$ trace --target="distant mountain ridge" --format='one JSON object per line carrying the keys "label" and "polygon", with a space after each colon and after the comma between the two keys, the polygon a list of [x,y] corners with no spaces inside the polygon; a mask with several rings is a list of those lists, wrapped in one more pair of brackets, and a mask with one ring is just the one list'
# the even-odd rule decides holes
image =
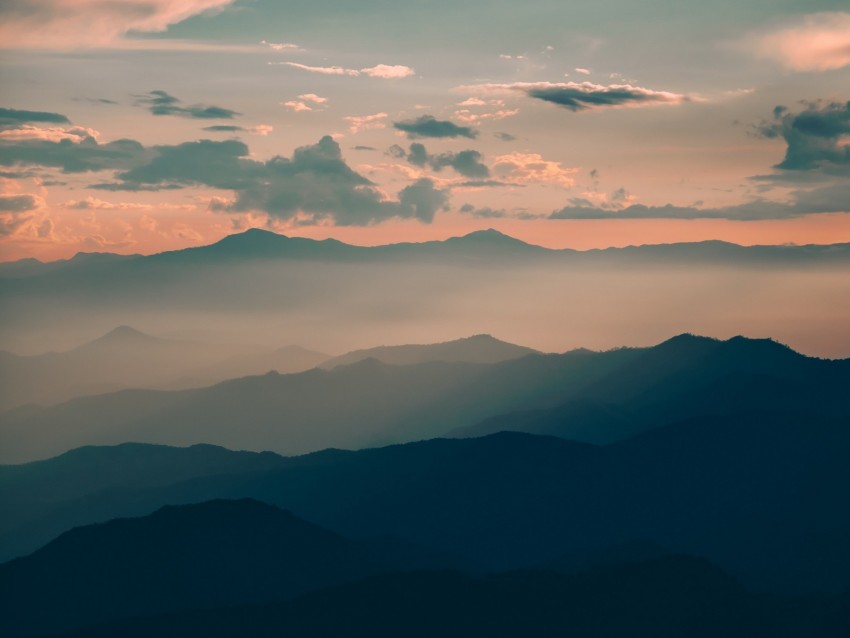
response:
{"label": "distant mountain ridge", "polygon": [[744,246],[717,240],[667,244],[654,244],[586,250],[552,249],[530,244],[493,229],[477,231],[444,240],[371,246],[358,246],[331,239],[318,240],[289,236],[262,229],[254,228],[227,236],[212,244],[146,255],[123,255],[108,253],[78,253],[73,259],[44,262],[29,258],[0,264],[0,277],[26,277],[51,273],[72,268],[123,267],[132,263],[149,262],[159,264],[187,261],[281,259],[349,261],[354,260],[426,256],[503,256],[512,255],[560,257],[589,260],[605,255],[629,259],[643,255],[668,258],[705,260],[742,259],[749,261],[789,260],[793,263],[820,260],[850,262],[850,244],[772,245]]}
{"label": "distant mountain ridge", "polygon": [[765,410],[830,417],[850,417],[850,399],[844,390],[850,382],[850,360],[829,361],[805,357],[773,341],[737,338],[726,341],[683,335],[652,347],[599,352],[575,351],[559,355],[531,354],[495,363],[430,361],[413,365],[389,365],[373,358],[346,365],[288,375],[270,374],[232,380],[207,388],[170,392],[129,390],[6,415],[1,429],[3,462],[20,461],[46,456],[86,444],[114,444],[129,440],[182,445],[204,442],[240,449],[268,449],[289,454],[307,452],[329,446],[359,448],[447,435],[475,436],[509,428],[596,443],[614,442],[675,421],[711,415],[728,415]]}

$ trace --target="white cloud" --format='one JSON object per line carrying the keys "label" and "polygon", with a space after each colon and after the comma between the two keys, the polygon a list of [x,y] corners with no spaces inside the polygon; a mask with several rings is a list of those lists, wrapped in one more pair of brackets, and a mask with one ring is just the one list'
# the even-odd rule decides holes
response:
{"label": "white cloud", "polygon": [[389,115],[383,112],[373,114],[358,116],[345,116],[344,118],[349,124],[349,129],[351,133],[357,133],[362,130],[375,129],[379,129],[387,127],[384,121]]}
{"label": "white cloud", "polygon": [[276,63],[283,65],[314,73],[329,75],[350,76],[354,77],[362,75],[383,79],[399,79],[408,77],[415,74],[414,69],[401,65],[393,65],[379,64],[375,66],[358,69],[353,69],[337,66],[314,66],[291,62]]}

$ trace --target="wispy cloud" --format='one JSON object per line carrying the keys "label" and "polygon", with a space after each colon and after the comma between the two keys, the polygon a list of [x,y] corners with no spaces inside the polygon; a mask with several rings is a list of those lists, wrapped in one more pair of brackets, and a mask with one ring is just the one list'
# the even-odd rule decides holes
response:
{"label": "wispy cloud", "polygon": [[234,0],[125,0],[119,2],[103,2],[92,0],[6,0],[0,4],[0,48],[87,48],[111,46],[130,31],[145,32],[163,32],[170,26],[200,13],[220,10]]}
{"label": "wispy cloud", "polygon": [[401,65],[393,65],[379,64],[375,66],[358,69],[347,68],[338,66],[314,66],[293,62],[270,63],[273,64],[278,64],[287,66],[309,72],[327,75],[349,76],[354,77],[361,75],[371,77],[383,79],[399,79],[408,77],[415,74],[414,69]]}
{"label": "wispy cloud", "polygon": [[826,71],[850,66],[850,12],[824,12],[804,16],[795,23],[789,24],[771,31],[750,35],[744,44],[759,57],[775,61],[787,68],[796,71]]}
{"label": "wispy cloud", "polygon": [[155,90],[139,97],[138,103],[146,107],[153,115],[162,116],[176,116],[197,119],[231,119],[240,114],[233,110],[217,106],[197,105],[199,104],[183,106],[181,100],[161,90]]}
{"label": "wispy cloud", "polygon": [[349,128],[350,132],[355,134],[363,130],[376,129],[381,129],[386,127],[385,119],[389,116],[384,112],[380,112],[374,114],[345,116],[344,120],[349,123]]}

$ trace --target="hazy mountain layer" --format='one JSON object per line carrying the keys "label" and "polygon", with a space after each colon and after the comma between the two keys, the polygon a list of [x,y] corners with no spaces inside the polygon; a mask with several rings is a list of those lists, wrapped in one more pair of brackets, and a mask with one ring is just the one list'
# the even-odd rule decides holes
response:
{"label": "hazy mountain layer", "polygon": [[211,245],[148,256],[80,255],[67,262],[0,264],[0,347],[21,354],[67,349],[117,325],[129,324],[151,334],[212,343],[250,341],[272,347],[294,343],[321,352],[340,353],[382,344],[443,342],[465,335],[487,333],[543,351],[563,351],[579,347],[605,349],[625,344],[653,344],[674,333],[693,332],[720,337],[735,335],[772,336],[810,355],[850,357],[850,307],[835,300],[850,298],[850,249],[847,245],[743,247],[719,242],[650,246],[590,251],[546,250],[488,230],[440,242],[359,248],[331,240],[317,241],[251,230]]}
{"label": "hazy mountain layer", "polygon": [[299,374],[246,377],[203,389],[174,392],[127,391],[80,399],[45,408],[27,408],[5,414],[0,431],[0,461],[19,462],[60,453],[77,446],[132,441],[180,445],[210,443],[237,449],[269,450],[292,455],[329,447],[358,448],[453,434],[475,434],[510,429],[553,434],[577,440],[604,444],[679,420],[710,415],[732,415],[750,411],[787,411],[792,414],[849,417],[850,399],[844,390],[850,381],[850,360],[828,361],[804,357],[772,341],[737,338],[725,342],[684,335],[654,347],[603,352],[575,351],[560,355],[531,355],[494,364],[435,362],[405,366],[388,365],[372,359],[327,370],[315,369]]}

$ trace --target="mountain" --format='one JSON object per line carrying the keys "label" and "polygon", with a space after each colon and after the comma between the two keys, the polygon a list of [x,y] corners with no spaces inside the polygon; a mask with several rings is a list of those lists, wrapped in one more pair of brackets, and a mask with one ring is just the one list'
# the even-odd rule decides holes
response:
{"label": "mountain", "polygon": [[214,501],[195,505],[164,508],[144,518],[114,520],[104,524],[78,528],[66,533],[32,555],[0,565],[0,630],[5,637],[36,635],[128,617],[161,613],[182,609],[209,608],[272,601],[364,576],[383,567],[367,547],[299,519],[290,513],[254,500]]}
{"label": "mountain", "polygon": [[[850,478],[850,430],[847,419],[797,416],[774,412],[757,412],[727,417],[703,417],[661,427],[621,442],[600,446],[520,433],[503,433],[475,439],[441,439],[355,452],[332,450],[287,459],[271,456],[260,465],[235,474],[209,468],[191,477],[148,487],[92,485],[66,478],[61,483],[77,487],[65,493],[49,471],[58,461],[1,468],[0,485],[30,505],[25,521],[12,512],[2,544],[6,557],[10,548],[46,540],[41,534],[119,516],[146,514],[165,504],[190,503],[219,498],[255,498],[289,510],[298,516],[350,538],[392,537],[440,551],[492,570],[547,566],[568,571],[614,560],[647,558],[666,551],[706,557],[757,591],[804,592],[841,591],[850,585],[850,511],[844,506]],[[112,461],[110,448],[97,449],[102,476],[109,476],[109,465],[127,465],[126,453],[153,454],[144,446],[121,451]],[[177,466],[184,451],[177,450],[170,461]],[[29,498],[26,491],[33,484],[43,486]]]}
{"label": "mountain", "polygon": [[[412,343],[429,334],[428,341],[443,341],[461,334],[489,333],[548,352],[583,345],[602,350],[624,343],[651,343],[682,330],[728,336],[731,330],[749,335],[772,335],[806,352],[833,357],[850,356],[845,344],[850,317],[832,301],[846,294],[844,284],[850,264],[850,245],[745,247],[717,242],[628,247],[586,251],[546,249],[488,230],[440,241],[361,247],[334,241],[289,237],[252,229],[209,245],[146,256],[81,256],[68,261],[0,267],[0,302],[4,305],[0,347],[17,353],[64,349],[93,326],[103,330],[115,325],[167,326],[170,333],[190,334],[201,325],[215,332],[214,342],[238,342],[248,334],[259,344],[307,343],[321,351],[339,353],[374,343]],[[654,311],[656,300],[665,300],[662,314]],[[753,303],[752,290],[759,290],[758,303]]]}
{"label": "mountain", "polygon": [[98,338],[68,351],[31,356],[22,356],[0,351],[0,411],[33,403],[55,403],[81,396],[100,394],[125,388],[175,388],[198,387],[249,374],[260,374],[275,369],[284,372],[296,372],[309,369],[328,359],[327,355],[292,346],[271,350],[247,346],[164,339],[149,335],[129,326],[120,326]]}
{"label": "mountain", "polygon": [[470,337],[442,343],[392,346],[383,346],[355,351],[327,360],[321,366],[328,369],[344,365],[348,365],[368,359],[374,359],[383,363],[393,365],[412,365],[431,362],[450,362],[487,364],[517,359],[530,354],[539,354],[533,349],[504,342],[487,335],[475,335]]}
{"label": "mountain", "polygon": [[473,577],[450,571],[384,574],[306,595],[295,600],[275,604],[180,613],[89,628],[70,634],[76,638],[178,636],[199,635],[211,638],[239,635],[255,638],[282,636],[317,638],[343,636],[395,637],[401,635],[413,638],[486,636],[490,638],[569,636],[577,638],[612,638],[620,636],[639,638],[708,638],[717,636],[748,638],[838,638],[850,628],[847,596],[789,599],[749,594],[725,573],[707,562],[687,556],[670,557],[569,576],[533,571],[515,572],[484,577]]}
{"label": "mountain", "polygon": [[359,448],[447,435],[473,436],[510,428],[595,443],[614,442],[671,422],[711,415],[734,415],[748,412],[785,410],[790,414],[843,418],[850,416],[850,399],[844,390],[850,381],[850,360],[830,361],[805,357],[771,341],[734,338],[726,341],[683,335],[650,348],[623,349],[604,352],[574,351],[559,355],[534,354],[493,364],[434,362],[411,365],[389,365],[370,358],[353,364],[286,375],[273,373],[229,381],[207,388],[175,392],[131,390],[78,399],[57,405],[6,413],[0,431],[0,461],[17,462],[54,455],[81,445],[121,443],[127,441],[182,445],[204,442],[237,449],[269,450],[293,455],[329,447]]}

